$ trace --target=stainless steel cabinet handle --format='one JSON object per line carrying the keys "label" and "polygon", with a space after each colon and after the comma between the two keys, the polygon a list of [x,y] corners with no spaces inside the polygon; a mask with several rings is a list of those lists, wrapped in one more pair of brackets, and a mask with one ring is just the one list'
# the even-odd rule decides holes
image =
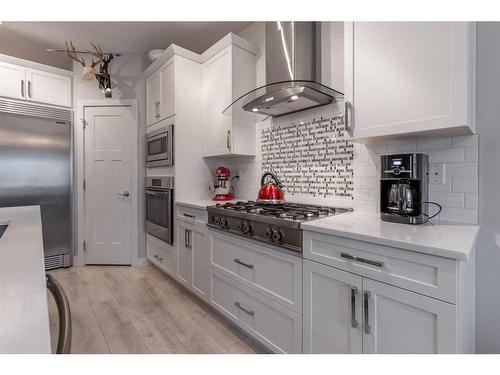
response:
{"label": "stainless steel cabinet handle", "polygon": [[191,238],[191,230],[185,229],[185,247],[189,249],[193,248],[192,247]]}
{"label": "stainless steel cabinet handle", "polygon": [[31,94],[31,81],[28,81],[28,96],[30,99],[32,95]]}
{"label": "stainless steel cabinet handle", "polygon": [[117,194],[122,196],[125,197],[129,197],[130,193],[127,191],[125,191],[121,193],[117,193]]}
{"label": "stainless steel cabinet handle", "polygon": [[366,334],[371,334],[371,327],[369,323],[369,303],[370,293],[369,291],[365,291],[363,295],[364,305],[364,330]]}
{"label": "stainless steel cabinet handle", "polygon": [[352,106],[351,102],[347,101],[345,101],[344,110],[344,119],[345,129],[348,133],[352,135],[353,130],[352,125],[349,121],[349,112],[352,107]]}
{"label": "stainless steel cabinet handle", "polygon": [[160,117],[160,109],[159,111],[160,102],[158,101],[156,102],[155,103],[155,117],[158,118]]}
{"label": "stainless steel cabinet handle", "polygon": [[241,302],[235,302],[234,305],[238,308],[246,313],[251,316],[254,316],[255,314],[256,313],[252,310],[249,310],[243,307],[240,303]]}
{"label": "stainless steel cabinet handle", "polygon": [[358,292],[358,288],[354,287],[351,287],[351,297],[350,295],[351,303],[351,325],[353,328],[357,328],[358,326],[358,322],[356,318],[356,296]]}
{"label": "stainless steel cabinet handle", "polygon": [[234,261],[234,262],[250,269],[253,269],[254,267],[254,265],[253,264],[249,264],[242,262],[239,258],[235,258]]}
{"label": "stainless steel cabinet handle", "polygon": [[163,261],[163,257],[162,257],[158,255],[154,255],[154,257],[161,261]]}
{"label": "stainless steel cabinet handle", "polygon": [[21,95],[24,99],[25,95],[25,81],[23,80],[21,80]]}
{"label": "stainless steel cabinet handle", "polygon": [[193,219],[195,219],[195,216],[193,215],[184,213],[183,215],[186,217]]}
{"label": "stainless steel cabinet handle", "polygon": [[363,263],[379,267],[383,267],[384,266],[384,262],[370,260],[363,258],[355,256],[345,253],[340,253],[341,257],[347,259],[362,263]]}
{"label": "stainless steel cabinet handle", "polygon": [[231,144],[230,140],[231,132],[230,130],[227,131],[226,140],[226,146],[228,150],[231,150]]}
{"label": "stainless steel cabinet handle", "polygon": [[59,330],[56,353],[59,354],[69,354],[71,349],[72,327],[70,306],[66,295],[61,286],[53,276],[49,274],[46,274],[46,286],[53,296],[56,303],[59,317]]}

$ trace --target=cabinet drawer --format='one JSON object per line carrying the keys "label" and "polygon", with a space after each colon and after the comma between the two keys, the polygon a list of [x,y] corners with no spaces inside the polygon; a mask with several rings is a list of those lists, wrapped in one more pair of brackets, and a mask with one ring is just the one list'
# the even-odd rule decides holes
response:
{"label": "cabinet drawer", "polygon": [[146,235],[147,242],[152,244],[153,245],[157,248],[173,255],[177,254],[176,253],[176,248],[172,245],[150,234]]}
{"label": "cabinet drawer", "polygon": [[155,245],[148,241],[147,244],[147,258],[157,266],[169,274],[175,277],[176,271],[176,256],[170,253],[155,246]]}
{"label": "cabinet drawer", "polygon": [[206,210],[197,209],[183,206],[176,204],[176,217],[179,219],[189,223],[202,225],[206,225],[208,218],[208,214]]}
{"label": "cabinet drawer", "polygon": [[228,277],[212,270],[210,274],[211,296],[211,303],[226,316],[272,350],[281,353],[301,353],[302,331],[302,317],[292,311],[257,293]]}
{"label": "cabinet drawer", "polygon": [[210,229],[209,241],[210,251],[210,265],[214,269],[236,279],[247,286],[300,314],[302,313],[302,259],[296,256],[290,255],[271,248],[259,245],[252,241],[242,240]]}
{"label": "cabinet drawer", "polygon": [[457,303],[457,292],[456,288],[457,276],[457,262],[451,259],[444,258],[375,244],[312,232],[304,231],[304,257],[318,262],[345,270],[353,273],[407,289],[452,303]]}

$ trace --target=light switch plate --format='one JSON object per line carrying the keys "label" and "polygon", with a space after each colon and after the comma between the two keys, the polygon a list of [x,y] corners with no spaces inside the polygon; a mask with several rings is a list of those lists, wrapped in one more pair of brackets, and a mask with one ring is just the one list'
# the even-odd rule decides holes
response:
{"label": "light switch plate", "polygon": [[434,184],[445,184],[445,164],[443,163],[434,163],[429,165],[429,183]]}

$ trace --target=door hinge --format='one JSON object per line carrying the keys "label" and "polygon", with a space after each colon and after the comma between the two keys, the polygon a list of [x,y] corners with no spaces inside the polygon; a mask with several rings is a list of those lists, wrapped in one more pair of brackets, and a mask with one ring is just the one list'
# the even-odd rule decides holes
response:
{"label": "door hinge", "polygon": [[86,251],[87,249],[86,242],[84,239],[83,244],[83,250]]}
{"label": "door hinge", "polygon": [[83,180],[83,190],[86,190],[86,180]]}
{"label": "door hinge", "polygon": [[87,124],[86,120],[82,118],[81,121],[82,121],[83,129],[86,129],[87,125]]}

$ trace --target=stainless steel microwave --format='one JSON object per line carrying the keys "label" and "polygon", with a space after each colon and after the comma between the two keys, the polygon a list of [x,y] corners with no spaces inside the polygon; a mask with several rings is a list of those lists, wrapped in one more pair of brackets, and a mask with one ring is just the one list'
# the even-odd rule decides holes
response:
{"label": "stainless steel microwave", "polygon": [[173,165],[173,125],[167,125],[159,129],[146,134],[146,155],[147,167],[169,166]]}

